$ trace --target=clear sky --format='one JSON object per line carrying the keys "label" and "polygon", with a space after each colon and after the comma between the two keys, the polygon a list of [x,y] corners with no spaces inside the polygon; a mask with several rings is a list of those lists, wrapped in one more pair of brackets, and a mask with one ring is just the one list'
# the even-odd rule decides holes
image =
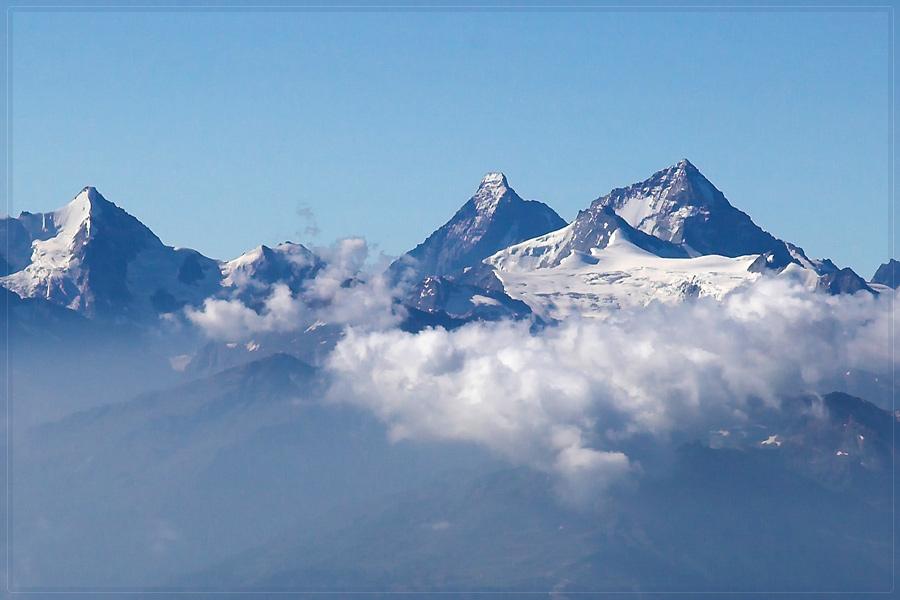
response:
{"label": "clear sky", "polygon": [[459,209],[487,171],[503,171],[520,196],[545,201],[567,220],[611,189],[639,181],[685,157],[763,228],[804,248],[811,257],[828,257],[868,278],[889,255],[890,41],[891,12],[828,10],[613,10],[121,11],[13,11],[11,32],[12,178],[10,212],[53,210],[70,201],[84,185],[91,185],[153,229],[166,244],[192,247],[214,258],[230,259],[256,246],[289,240],[323,246],[340,237],[362,235],[379,250],[395,256],[415,246]]}

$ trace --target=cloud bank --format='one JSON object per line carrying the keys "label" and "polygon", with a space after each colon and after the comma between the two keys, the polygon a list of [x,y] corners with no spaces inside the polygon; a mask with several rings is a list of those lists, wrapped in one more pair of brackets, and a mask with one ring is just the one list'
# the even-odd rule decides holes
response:
{"label": "cloud bank", "polygon": [[856,368],[889,375],[895,364],[889,344],[892,296],[829,296],[811,292],[795,282],[766,277],[720,301],[701,298],[678,306],[652,305],[636,311],[624,311],[607,320],[572,320],[534,333],[525,322],[472,323],[452,332],[432,328],[413,335],[397,330],[363,331],[351,327],[332,353],[326,367],[332,380],[331,399],[367,407],[386,423],[393,439],[456,440],[479,443],[510,459],[555,474],[565,494],[590,498],[610,485],[629,480],[641,466],[626,454],[627,441],[640,434],[666,441],[674,432],[702,434],[714,427],[747,422],[750,401],[778,408],[780,398],[808,391],[821,391],[839,373]]}
{"label": "cloud bank", "polygon": [[348,402],[371,411],[385,423],[393,439],[464,441],[482,445],[509,459],[554,474],[563,496],[577,503],[600,496],[608,487],[628,483],[642,470],[639,461],[628,454],[629,441],[644,435],[665,443],[673,436],[704,436],[723,427],[751,425],[751,404],[779,408],[781,399],[806,392],[831,392],[843,373],[862,370],[890,379],[895,363],[890,345],[891,313],[896,294],[832,296],[816,292],[788,277],[764,277],[720,299],[698,298],[676,305],[658,303],[617,312],[605,320],[575,318],[534,332],[531,322],[474,322],[452,332],[439,328],[409,334],[396,328],[402,316],[394,299],[400,295],[383,274],[386,264],[368,267],[369,249],[363,238],[346,238],[327,248],[315,249],[326,265],[295,294],[285,285],[275,285],[262,302],[251,308],[236,298],[207,300],[201,309],[186,311],[187,317],[215,339],[242,340],[260,332],[300,331],[320,322],[342,325],[346,333],[325,362],[329,401]]}

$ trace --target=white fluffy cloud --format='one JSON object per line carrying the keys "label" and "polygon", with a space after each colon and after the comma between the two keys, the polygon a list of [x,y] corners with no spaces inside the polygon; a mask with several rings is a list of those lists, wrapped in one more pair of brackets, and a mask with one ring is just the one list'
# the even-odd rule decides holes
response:
{"label": "white fluffy cloud", "polygon": [[236,299],[229,300],[209,298],[205,300],[201,309],[186,308],[187,318],[200,327],[212,338],[226,340],[240,340],[255,332],[280,332],[294,330],[308,324],[312,313],[301,298],[294,298],[287,285],[278,284],[273,287],[271,295],[265,299],[262,309],[257,312]]}
{"label": "white fluffy cloud", "polygon": [[748,400],[757,399],[776,407],[781,397],[822,388],[836,373],[859,368],[887,374],[894,365],[889,343],[891,298],[886,294],[876,299],[867,294],[835,297],[813,293],[790,281],[765,279],[720,301],[702,298],[677,306],[655,306],[617,314],[605,321],[573,320],[532,333],[527,323],[473,323],[452,332],[432,328],[413,335],[396,330],[350,331],[333,352],[327,366],[333,382],[331,397],[369,408],[388,425],[392,438],[462,440],[482,444],[513,460],[556,474],[561,485],[574,495],[596,491],[626,478],[640,466],[623,452],[624,442],[640,433],[663,439],[675,432],[701,432],[745,419]]}
{"label": "white fluffy cloud", "polygon": [[[368,265],[369,249],[364,238],[345,238],[326,248],[316,248],[316,252],[326,264],[311,280],[307,281],[299,294],[294,294],[285,284],[275,284],[260,307],[250,307],[238,298],[208,298],[200,309],[187,308],[184,313],[190,321],[203,329],[206,334],[214,339],[236,341],[250,337],[256,333],[284,332],[302,330],[317,322],[331,323],[369,329],[381,329],[395,326],[402,316],[392,301],[397,294],[383,274],[385,264]],[[238,289],[250,283],[238,281]]]}
{"label": "white fluffy cloud", "polygon": [[394,303],[394,298],[400,295],[399,291],[393,288],[386,275],[387,259],[383,256],[370,268],[365,264],[371,252],[364,238],[345,238],[329,248],[316,249],[326,263],[326,267],[310,282],[304,295],[319,301],[317,319],[326,322],[372,329],[383,329],[395,326],[403,316]]}

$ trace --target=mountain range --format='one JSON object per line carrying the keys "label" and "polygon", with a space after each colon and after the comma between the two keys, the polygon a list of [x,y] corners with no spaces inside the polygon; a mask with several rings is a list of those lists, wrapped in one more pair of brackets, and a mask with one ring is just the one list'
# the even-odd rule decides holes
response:
{"label": "mountain range", "polygon": [[[893,498],[900,412],[894,410],[893,359],[878,362],[889,342],[881,308],[898,290],[900,263],[891,258],[869,280],[759,228],[686,159],[644,180],[599,196],[568,223],[546,204],[518,196],[502,173],[488,173],[451,219],[379,274],[337,252],[293,243],[257,247],[228,262],[167,245],[137,219],[89,186],[58,211],[0,218],[0,303],[9,421],[6,461],[9,485],[9,587],[36,595],[66,592],[201,593],[275,597],[287,592],[451,594],[531,592],[564,599],[566,593],[604,592],[610,597],[742,593],[773,600],[793,591],[849,598],[892,588]],[[726,328],[709,315],[735,298]],[[863,358],[845,369],[843,361],[852,353]],[[828,318],[845,306],[847,321]]]}
{"label": "mountain range", "polygon": [[[680,276],[669,279],[665,287],[641,285],[639,304],[689,295],[720,295],[728,291],[700,276],[718,269],[730,273],[728,280],[752,280],[762,273],[786,273],[828,293],[874,292],[880,286],[896,287],[896,260],[882,266],[869,283],[848,268],[840,269],[827,259],[809,259],[800,247],[776,238],[756,225],[748,215],[731,205],[722,193],[685,159],[645,180],[599,197],[569,223],[540,201],[521,199],[501,172],[487,174],[472,197],[445,224],[392,264],[388,272],[393,282],[407,285],[397,296],[422,324],[456,323],[474,319],[520,318],[535,313],[551,319],[542,290],[554,269],[584,279],[606,255],[643,251],[648,259],[630,266],[614,265],[630,284],[638,282],[636,272],[643,261]],[[18,218],[0,218],[0,285],[22,299],[42,299],[91,319],[146,324],[189,307],[201,307],[206,299],[238,299],[258,310],[275,285],[285,284],[296,297],[326,264],[323,258],[300,244],[285,243],[272,249],[263,245],[229,262],[211,259],[192,249],[167,247],[151,230],[89,186],[64,208],[45,214],[23,212]],[[587,286],[576,293],[601,297],[593,306],[622,306],[615,296],[625,282],[621,277],[618,286]],[[694,260],[702,257],[721,257],[719,264]],[[657,263],[657,258],[681,260]]]}

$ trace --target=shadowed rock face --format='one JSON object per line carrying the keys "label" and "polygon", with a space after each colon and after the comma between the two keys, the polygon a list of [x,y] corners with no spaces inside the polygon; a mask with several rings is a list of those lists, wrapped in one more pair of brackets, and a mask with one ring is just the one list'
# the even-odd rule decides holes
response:
{"label": "shadowed rock face", "polygon": [[55,303],[76,308],[88,315],[108,315],[129,301],[131,296],[127,287],[128,263],[147,248],[162,248],[163,244],[148,228],[116,205],[106,200],[95,188],[85,187],[69,205],[52,213],[40,214],[22,213],[18,219],[4,218],[2,231],[9,243],[3,276],[30,269],[33,273],[20,273],[12,278],[11,286],[24,297],[41,296]]}
{"label": "shadowed rock face", "polygon": [[686,159],[677,164],[656,173],[646,180],[623,188],[616,188],[581,211],[566,230],[535,241],[535,248],[530,255],[543,257],[536,264],[541,267],[557,266],[573,252],[589,254],[591,250],[606,248],[615,232],[636,246],[661,257],[678,258],[701,255],[715,255],[734,257],[758,254],[766,256],[759,269],[778,270],[793,262],[815,269],[819,275],[826,273],[828,265],[809,260],[801,249],[777,239],[754,224],[748,215],[733,207],[724,196]]}
{"label": "shadowed rock face", "polygon": [[29,262],[31,255],[31,245],[32,237],[23,225],[23,221],[33,215],[23,212],[19,219],[8,217],[0,218],[0,268],[0,276],[4,276],[24,268]]}
{"label": "shadowed rock face", "polygon": [[395,262],[391,269],[401,277],[405,271],[413,273],[412,280],[420,280],[428,276],[445,276],[480,263],[483,259],[511,245],[564,227],[566,223],[556,212],[542,202],[523,200],[508,184],[506,178],[502,173],[489,173],[482,181],[475,195],[470,198],[449,221],[437,230],[422,243]]}
{"label": "shadowed rock face", "polygon": [[198,303],[218,286],[222,276],[217,262],[189,249],[177,249],[165,246],[154,233],[136,218],[106,199],[94,187],[86,187],[66,206],[56,211],[40,214],[22,213],[18,219],[7,218],[0,221],[0,241],[7,240],[6,254],[0,263],[4,278],[2,285],[25,298],[39,297],[92,318],[111,319],[126,317],[136,320],[155,319],[157,312],[167,312],[188,303]]}
{"label": "shadowed rock face", "polygon": [[[104,198],[93,188],[86,188],[90,202],[90,215],[83,247],[82,267],[83,271],[83,284],[93,299],[93,312],[101,315],[114,313],[132,298],[126,285],[128,265],[141,251],[151,247],[160,248],[164,245],[152,231],[135,218]],[[93,237],[86,238],[91,232]]]}
{"label": "shadowed rock face", "polygon": [[603,207],[609,207],[636,229],[662,240],[688,247],[700,255],[713,254],[731,257],[770,252],[773,258],[770,262],[771,268],[781,268],[794,261],[785,243],[757,226],[748,215],[732,206],[721,192],[686,159],[677,164],[658,172],[643,182],[612,190],[609,194],[594,201],[589,211],[594,212]]}
{"label": "shadowed rock face", "polygon": [[686,258],[690,255],[682,246],[650,235],[633,227],[621,217],[609,206],[598,205],[595,201],[589,209],[580,211],[572,225],[569,240],[554,254],[554,258],[545,266],[556,266],[572,252],[590,253],[591,249],[602,249],[608,246],[614,232],[618,231],[636,246],[659,256],[669,258]]}
{"label": "shadowed rock face", "polygon": [[750,267],[752,272],[772,271],[779,272],[792,263],[810,270],[820,277],[820,288],[834,294],[870,290],[864,281],[849,269],[839,269],[829,260],[809,259],[801,248],[776,238],[756,225],[749,216],[731,205],[722,193],[686,159],[677,164],[656,173],[645,181],[614,190],[593,202],[590,207],[579,212],[572,224],[561,230],[524,243],[518,253],[528,257],[531,265],[538,268],[558,266],[574,252],[589,256],[592,251],[606,249],[615,234],[624,238],[632,244],[657,256],[667,258],[715,255],[733,258],[758,254],[761,258]]}
{"label": "shadowed rock face", "polygon": [[824,275],[821,280],[821,285],[833,295],[848,293],[851,294],[861,290],[866,290],[871,291],[864,280],[851,269],[848,267]]}
{"label": "shadowed rock face", "polygon": [[892,258],[888,263],[882,264],[876,271],[871,282],[888,286],[893,289],[900,287],[900,262]]}

